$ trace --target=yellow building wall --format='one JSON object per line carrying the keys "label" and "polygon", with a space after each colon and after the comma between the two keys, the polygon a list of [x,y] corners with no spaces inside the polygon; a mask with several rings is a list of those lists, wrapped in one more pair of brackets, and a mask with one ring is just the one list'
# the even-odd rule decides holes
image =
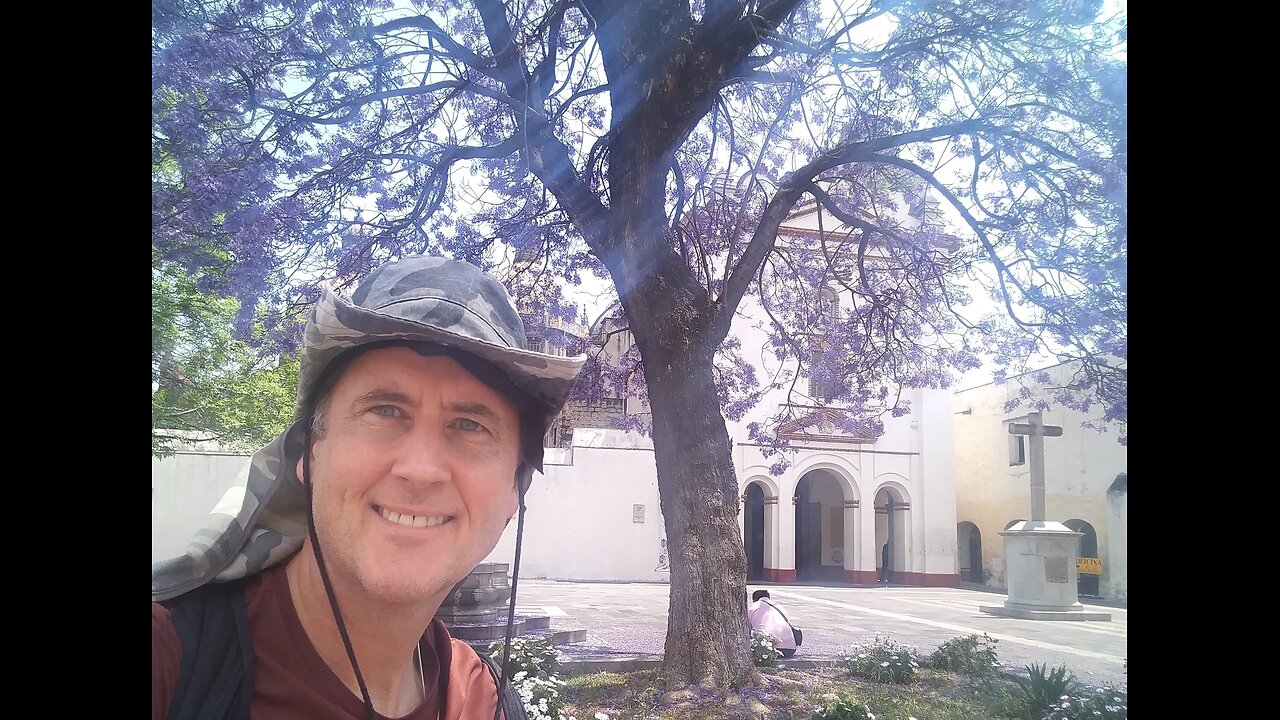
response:
{"label": "yellow building wall", "polygon": [[[956,505],[956,522],[972,521],[980,531],[983,569],[989,586],[1005,588],[1005,564],[1003,538],[998,534],[1014,521],[1031,519],[1029,442],[1026,463],[1010,466],[1009,422],[1025,422],[1028,405],[1006,412],[1004,402],[1018,396],[1022,386],[1015,378],[1002,383],[992,383],[956,392],[954,405]],[[1109,535],[1116,520],[1105,493],[1120,472],[1127,472],[1127,448],[1117,442],[1117,430],[1100,433],[1080,425],[1100,413],[1086,414],[1054,405],[1049,391],[1024,376],[1023,381],[1033,388],[1032,397],[1043,396],[1054,406],[1041,414],[1044,424],[1063,427],[1063,436],[1044,438],[1046,519],[1064,523],[1075,518],[1090,523],[1097,535],[1098,556],[1104,560],[1099,586],[1102,597],[1123,597],[1128,578],[1114,576],[1127,572],[1123,562],[1115,569],[1107,561]],[[1068,384],[1072,375],[1070,366],[1062,365],[1047,369],[1052,378],[1048,386]]]}

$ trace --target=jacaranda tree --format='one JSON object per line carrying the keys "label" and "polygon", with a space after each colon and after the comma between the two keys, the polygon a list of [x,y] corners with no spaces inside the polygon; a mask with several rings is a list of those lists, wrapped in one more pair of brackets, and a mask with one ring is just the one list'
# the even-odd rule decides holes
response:
{"label": "jacaranda tree", "polygon": [[[266,322],[254,308],[286,318],[326,280],[347,283],[387,257],[420,252],[440,252],[493,268],[546,314],[571,314],[559,288],[593,275],[611,281],[635,346],[653,416],[652,432],[671,567],[670,617],[665,652],[665,682],[723,687],[754,682],[744,610],[745,557],[736,519],[740,504],[724,419],[737,419],[760,390],[737,356],[731,321],[744,303],[758,303],[772,321],[774,353],[806,363],[850,428],[901,409],[898,388],[945,385],[990,347],[1007,373],[1036,351],[1078,361],[1079,374],[1055,399],[1094,412],[1100,422],[1126,420],[1127,184],[1125,13],[1097,0],[434,0],[155,0],[153,7],[153,163],[173,170],[153,191],[153,245],[166,261],[183,267],[202,290],[241,298],[241,331]],[[808,202],[838,226],[779,241],[779,223]],[[1004,312],[983,318],[965,315],[969,293],[988,293]],[[949,226],[913,221],[927,194],[956,221]],[[820,301],[824,286],[853,298],[836,314]],[[603,386],[620,378],[602,365],[592,372]]]}

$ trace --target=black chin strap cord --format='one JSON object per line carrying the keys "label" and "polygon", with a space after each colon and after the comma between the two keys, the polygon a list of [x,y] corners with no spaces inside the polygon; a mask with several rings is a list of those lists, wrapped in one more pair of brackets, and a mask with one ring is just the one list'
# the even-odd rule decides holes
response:
{"label": "black chin strap cord", "polygon": [[305,431],[303,456],[303,481],[307,494],[308,528],[313,550],[333,614],[358,683],[369,719],[377,720],[377,715],[374,710],[368,690],[358,665],[350,639],[340,612],[336,598],[322,555],[315,528],[312,495],[312,485],[310,479],[311,423],[307,422]]}
{"label": "black chin strap cord", "polygon": [[497,688],[498,703],[494,715],[495,720],[500,720],[502,686],[509,679],[509,671],[515,607],[521,554],[523,527],[526,507],[525,502],[525,494],[527,483],[519,482],[519,503],[518,522],[511,585],[511,592],[502,666],[502,673]]}

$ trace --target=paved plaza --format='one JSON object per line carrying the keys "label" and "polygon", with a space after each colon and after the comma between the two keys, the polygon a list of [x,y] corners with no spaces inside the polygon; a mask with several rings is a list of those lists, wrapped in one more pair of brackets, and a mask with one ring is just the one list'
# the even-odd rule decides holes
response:
{"label": "paved plaza", "polygon": [[[804,630],[804,642],[794,660],[831,661],[856,643],[870,642],[877,634],[914,647],[925,655],[949,638],[984,632],[998,641],[996,649],[1002,664],[1016,668],[1033,663],[1064,664],[1087,684],[1124,683],[1124,661],[1127,656],[1127,606],[1085,604],[1086,609],[1110,613],[1111,621],[1060,621],[1028,620],[992,615],[978,610],[980,605],[1001,605],[1005,595],[973,589],[894,586],[839,586],[748,584],[748,592],[767,588],[794,624]],[[667,626],[668,585],[657,583],[591,583],[520,579],[517,590],[517,608],[521,614],[550,614],[553,627],[586,629],[586,641],[562,647],[570,662],[650,658],[661,654]]]}

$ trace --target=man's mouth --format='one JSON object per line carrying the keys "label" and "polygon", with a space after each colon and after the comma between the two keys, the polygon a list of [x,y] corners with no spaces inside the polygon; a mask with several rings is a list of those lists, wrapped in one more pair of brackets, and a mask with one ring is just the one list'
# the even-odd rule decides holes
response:
{"label": "man's mouth", "polygon": [[450,516],[433,516],[402,514],[379,507],[378,510],[383,517],[392,522],[403,526],[420,528],[429,527],[440,525],[450,520]]}

